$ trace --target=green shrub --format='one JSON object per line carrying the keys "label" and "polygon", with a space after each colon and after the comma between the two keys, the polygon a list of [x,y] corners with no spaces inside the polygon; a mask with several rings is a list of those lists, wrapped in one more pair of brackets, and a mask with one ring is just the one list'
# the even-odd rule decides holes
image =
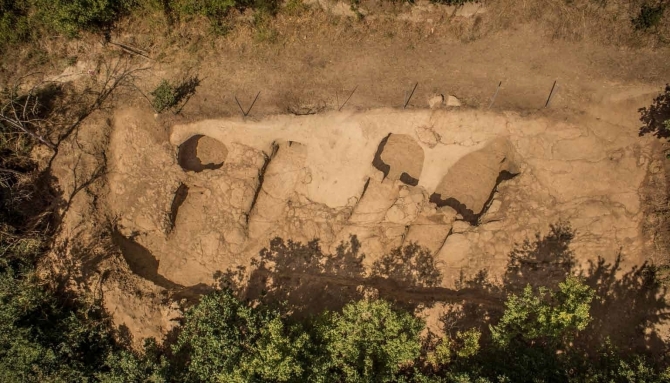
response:
{"label": "green shrub", "polygon": [[104,370],[104,361],[108,354],[113,351],[113,343],[109,326],[98,306],[87,306],[76,303],[65,303],[40,285],[29,264],[20,261],[10,265],[0,266],[0,381],[6,382],[33,381],[85,381],[97,373]]}
{"label": "green shrub", "polygon": [[631,20],[633,25],[636,30],[647,30],[652,28],[658,26],[663,16],[665,9],[665,4],[660,3],[656,5],[643,4],[637,16]]}
{"label": "green shrub", "polygon": [[236,299],[229,290],[225,290],[203,297],[199,304],[186,313],[183,327],[176,343],[173,347],[174,354],[184,362],[174,373],[178,381],[201,382],[232,382],[271,381],[276,382],[299,381],[304,372],[304,352],[307,348],[308,335],[295,327],[287,326],[276,311],[255,309]]}
{"label": "green shrub", "polygon": [[149,94],[153,96],[152,105],[154,109],[157,113],[176,108],[186,102],[195,92],[200,83],[200,79],[196,76],[188,78],[177,85],[174,85],[167,80],[163,79],[156,89]]}
{"label": "green shrub", "polygon": [[103,0],[35,0],[34,8],[38,13],[41,19],[45,22],[46,26],[69,36],[75,36],[82,30],[101,30],[110,27],[128,8],[132,4],[127,1]]}
{"label": "green shrub", "polygon": [[28,16],[29,9],[26,3],[22,1],[8,0],[2,0],[0,3],[0,45],[9,43],[14,44],[28,40],[30,33],[30,24]]}
{"label": "green shrub", "polygon": [[566,345],[577,332],[586,328],[591,318],[589,313],[591,301],[594,297],[594,291],[574,277],[569,277],[563,282],[559,284],[559,290],[555,293],[541,286],[536,293],[529,284],[525,289],[522,296],[513,295],[509,296],[505,304],[506,308],[505,312],[499,323],[490,327],[494,343],[499,347],[506,348],[512,341],[539,342],[559,347]]}
{"label": "green shrub", "polygon": [[457,348],[456,355],[461,358],[468,358],[477,355],[479,351],[480,345],[481,332],[476,329],[470,329],[463,332],[457,331],[456,338],[460,346]]}
{"label": "green shrub", "polygon": [[328,313],[321,324],[317,326],[317,338],[323,349],[319,353],[318,367],[310,381],[353,382],[395,382],[402,367],[411,366],[420,355],[421,343],[419,336],[425,324],[408,312],[394,310],[389,303],[381,300],[368,301],[362,300],[345,306],[341,313]]}
{"label": "green shrub", "polygon": [[175,107],[177,103],[176,90],[174,86],[170,84],[170,82],[166,80],[162,80],[158,87],[150,93],[153,97],[152,104],[153,108],[159,113],[167,109]]}

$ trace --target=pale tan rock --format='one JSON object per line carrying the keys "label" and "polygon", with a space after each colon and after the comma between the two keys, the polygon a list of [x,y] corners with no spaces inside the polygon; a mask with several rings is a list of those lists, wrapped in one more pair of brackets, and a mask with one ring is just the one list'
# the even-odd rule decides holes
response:
{"label": "pale tan rock", "polygon": [[440,135],[434,132],[432,128],[425,126],[420,126],[416,128],[417,139],[418,137],[419,141],[425,144],[430,148],[435,147],[440,141]]}
{"label": "pale tan rock", "polygon": [[428,103],[429,107],[432,109],[438,108],[443,106],[445,101],[444,95],[440,94],[437,94],[430,97],[429,96]]}
{"label": "pale tan rock", "polygon": [[402,134],[390,134],[380,146],[379,156],[375,158],[374,165],[380,170],[384,172],[389,179],[394,180],[400,180],[406,184],[413,185],[417,185],[423,168],[424,156],[423,149],[411,136]]}
{"label": "pale tan rock", "polygon": [[[360,243],[359,254],[365,254],[364,268],[367,273],[374,262],[397,246],[417,243],[434,255],[445,286],[454,286],[461,273],[472,275],[485,268],[493,277],[503,274],[509,252],[519,243],[547,233],[550,225],[565,219],[577,230],[571,247],[581,264],[602,255],[610,261],[624,246],[627,266],[643,262],[651,250],[643,225],[645,213],[645,179],[651,174],[663,175],[663,163],[654,160],[650,146],[625,127],[592,119],[588,114],[569,122],[542,117],[523,117],[514,113],[497,114],[476,110],[443,108],[431,110],[405,110],[385,109],[304,116],[274,116],[256,121],[237,119],[206,120],[172,127],[170,135],[160,130],[152,116],[144,117],[138,112],[124,112],[115,118],[108,149],[109,167],[104,192],[97,197],[106,217],[112,217],[126,246],[120,246],[121,260],[134,266],[128,273],[161,292],[179,285],[187,287],[214,285],[216,273],[240,266],[252,271],[251,260],[277,236],[303,242],[318,239],[324,252],[333,252],[354,235]],[[124,301],[141,304],[113,291],[110,284],[107,304],[115,311],[115,321],[132,324],[144,336],[162,331],[158,326],[146,331],[144,326],[163,317],[159,308],[136,313],[121,305]],[[84,220],[95,220],[84,213],[93,207],[90,197],[80,192],[67,216],[63,236],[75,237]],[[198,172],[183,168],[177,159],[180,146],[196,135],[201,135],[194,153],[201,163],[215,165]],[[74,189],[71,176],[74,159],[56,158],[56,172],[66,194]],[[480,219],[467,222],[468,213],[443,202],[452,197]],[[518,174],[496,185],[502,171]],[[376,156],[387,166],[386,172],[372,164]],[[589,129],[596,124],[598,135]]]}
{"label": "pale tan rock", "polygon": [[451,95],[450,95],[447,97],[446,104],[447,107],[458,107],[462,106],[462,104],[460,100],[456,97]]}

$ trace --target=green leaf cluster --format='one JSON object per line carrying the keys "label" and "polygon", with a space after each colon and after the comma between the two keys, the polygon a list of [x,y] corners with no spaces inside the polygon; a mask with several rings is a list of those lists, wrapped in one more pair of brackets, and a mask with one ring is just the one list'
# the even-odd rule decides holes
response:
{"label": "green leaf cluster", "polygon": [[495,344],[503,348],[507,347],[514,341],[534,342],[539,341],[560,347],[566,345],[576,332],[584,330],[590,321],[590,304],[594,297],[594,291],[574,277],[568,277],[565,281],[559,284],[559,290],[555,293],[541,286],[536,293],[530,285],[524,289],[522,296],[512,294],[507,300],[505,313],[498,324],[491,327],[492,338]]}
{"label": "green leaf cluster", "polygon": [[172,348],[177,362],[173,372],[179,381],[194,382],[234,382],[267,381],[285,382],[298,380],[305,373],[301,361],[305,359],[308,337],[296,327],[285,324],[277,311],[253,308],[236,299],[230,291],[225,290],[204,297],[199,304],[186,313],[183,326],[176,343]]}
{"label": "green leaf cluster", "polygon": [[405,367],[411,366],[420,355],[421,345],[419,335],[425,324],[410,313],[394,310],[389,303],[381,300],[369,301],[363,300],[345,306],[341,313],[327,313],[321,324],[316,325],[316,337],[322,346],[319,352],[317,378],[313,381],[324,382],[389,382],[396,381],[398,372]]}

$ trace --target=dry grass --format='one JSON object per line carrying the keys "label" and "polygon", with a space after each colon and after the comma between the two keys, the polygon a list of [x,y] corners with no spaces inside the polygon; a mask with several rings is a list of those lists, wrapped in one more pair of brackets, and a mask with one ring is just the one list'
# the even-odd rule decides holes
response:
{"label": "dry grass", "polygon": [[549,37],[557,39],[565,39],[573,41],[590,40],[610,45],[631,46],[640,47],[644,46],[653,47],[665,44],[670,41],[670,9],[666,11],[659,25],[646,31],[636,31],[630,19],[637,16],[644,0],[490,0],[486,2],[488,10],[486,14],[486,20],[489,31],[494,31],[512,28],[517,24],[533,22],[541,24]]}

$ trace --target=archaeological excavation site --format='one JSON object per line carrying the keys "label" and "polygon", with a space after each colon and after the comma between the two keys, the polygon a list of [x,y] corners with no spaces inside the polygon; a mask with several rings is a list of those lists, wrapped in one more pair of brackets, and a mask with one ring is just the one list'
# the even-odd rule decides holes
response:
{"label": "archaeological excavation site", "polygon": [[[179,300],[192,299],[225,283],[235,283],[250,299],[272,293],[291,302],[300,313],[336,308],[357,296],[375,295],[424,308],[484,297],[466,286],[469,280],[483,273],[494,283],[507,277],[510,253],[534,252],[538,269],[546,262],[560,269],[528,274],[528,282],[540,283],[563,275],[565,267],[588,274],[599,262],[626,270],[642,265],[657,251],[650,204],[657,184],[663,184],[665,175],[654,146],[643,143],[637,133],[600,119],[588,118],[571,123],[543,116],[525,116],[512,112],[500,113],[464,108],[384,109],[333,112],[306,116],[278,115],[255,119],[238,117],[173,124],[164,134],[153,115],[132,108],[115,113],[108,142],[106,185],[94,203],[112,229],[111,242],[121,255],[97,264],[100,291],[113,318],[141,336],[158,336],[169,328]],[[74,229],[97,217],[90,200],[72,206],[65,223]],[[130,290],[125,284],[141,286]]]}
{"label": "archaeological excavation site", "polygon": [[670,4],[664,0],[349,0],[0,0],[0,382],[203,383],[670,383]]}

